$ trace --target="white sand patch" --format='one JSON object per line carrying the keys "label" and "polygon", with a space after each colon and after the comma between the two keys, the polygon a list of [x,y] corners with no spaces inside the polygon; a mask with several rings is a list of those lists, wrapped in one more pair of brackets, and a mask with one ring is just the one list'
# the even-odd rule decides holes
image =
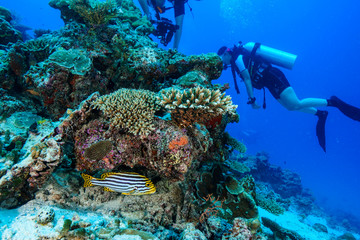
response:
{"label": "white sand patch", "polygon": [[[326,219],[321,218],[316,216],[310,215],[304,218],[302,217],[294,211],[286,211],[283,215],[277,216],[259,207],[259,213],[260,217],[264,217],[268,218],[277,223],[281,226],[285,228],[296,232],[306,239],[313,240],[315,239],[330,240],[342,235],[347,231],[343,229],[336,229],[330,228],[327,224]],[[312,226],[316,223],[324,224],[327,227],[328,233],[316,231]],[[355,233],[351,233],[355,236],[355,238],[359,239],[360,235]]]}
{"label": "white sand patch", "polygon": [[[25,240],[40,239],[41,237],[56,238],[60,237],[60,232],[63,226],[64,219],[69,219],[73,221],[77,221],[80,220],[85,223],[89,223],[92,228],[114,220],[113,217],[91,212],[84,212],[61,209],[53,206],[49,206],[55,211],[55,217],[53,221],[45,225],[43,225],[36,223],[35,219],[40,210],[43,209],[43,206],[36,204],[35,201],[31,201],[15,210],[0,210],[0,217],[1,221],[0,230],[0,235],[2,240],[12,239],[13,240]],[[121,222],[119,228],[123,229],[128,226],[123,222]]]}

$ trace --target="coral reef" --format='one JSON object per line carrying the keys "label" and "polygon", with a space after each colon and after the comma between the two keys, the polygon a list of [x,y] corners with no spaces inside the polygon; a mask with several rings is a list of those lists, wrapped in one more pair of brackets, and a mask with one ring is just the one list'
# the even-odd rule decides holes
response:
{"label": "coral reef", "polygon": [[0,187],[1,191],[0,195],[1,207],[7,207],[5,208],[14,207],[28,201],[33,198],[33,193],[39,189],[49,177],[56,167],[60,164],[62,157],[60,146],[54,139],[49,139],[37,144],[31,148],[31,152],[32,153],[5,173],[0,180]]}
{"label": "coral reef", "polygon": [[286,198],[302,194],[303,190],[301,183],[301,179],[299,175],[286,169],[282,169],[279,167],[270,164],[268,158],[266,154],[259,153],[255,156],[243,156],[242,162],[248,167],[250,168],[249,174],[253,176],[257,181],[269,183],[272,187],[276,193],[280,194],[281,197]]}
{"label": "coral reef", "polygon": [[6,9],[2,8],[2,13],[5,18],[1,17],[0,18],[0,44],[2,45],[6,45],[9,43],[14,43],[22,40],[22,36],[20,32],[15,29],[10,23],[10,20],[7,13],[6,14]]}
{"label": "coral reef", "polygon": [[[296,202],[299,207],[311,203],[311,196],[302,188],[299,176],[271,165],[265,155],[245,156],[246,146],[225,132],[227,124],[238,121],[237,107],[225,92],[229,85],[213,85],[211,81],[219,77],[223,68],[221,58],[215,53],[192,56],[187,56],[176,51],[158,48],[149,36],[153,30],[152,25],[131,0],[109,0],[105,1],[85,0],[51,0],[49,5],[60,10],[65,25],[61,30],[40,32],[36,39],[23,42],[19,34],[11,24],[8,12],[0,7],[0,87],[0,207],[11,208],[23,205],[30,210],[13,222],[9,228],[4,227],[3,235],[5,239],[24,239],[24,231],[40,239],[220,239],[261,239],[260,207],[280,215],[290,203],[285,200],[297,196],[303,197]],[[87,173],[97,177],[110,171],[132,171],[151,179],[156,188],[156,194],[140,196],[125,196],[120,193],[106,192],[100,187],[84,188],[81,173]],[[238,161],[228,158],[235,150],[240,153]],[[19,228],[21,220],[28,224],[23,229]],[[264,221],[269,226],[280,226]]]}

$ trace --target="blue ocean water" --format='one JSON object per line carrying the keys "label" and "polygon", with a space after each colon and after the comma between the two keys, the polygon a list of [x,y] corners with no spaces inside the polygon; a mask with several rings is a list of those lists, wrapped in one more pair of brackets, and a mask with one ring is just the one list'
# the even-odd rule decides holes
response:
{"label": "blue ocean water", "polygon": [[[359,11],[360,2],[353,0],[342,2],[337,1],[285,0],[204,0],[200,1],[188,0],[192,10],[187,5],[182,38],[179,50],[186,54],[197,54],[215,52],[223,45],[231,46],[241,40],[245,43],[251,41],[257,42],[298,55],[294,70],[283,70],[299,98],[310,97],[326,98],[335,95],[352,104],[360,107],[359,91],[360,87],[359,63],[360,45],[360,33],[357,26],[360,21]],[[252,110],[246,103],[247,99],[244,86],[240,84],[241,95],[237,95],[233,88],[233,81],[230,71],[225,71],[220,78],[212,83],[231,83],[228,92],[239,106],[240,122],[229,125],[227,130],[235,137],[245,142],[249,153],[264,151],[270,153],[270,162],[301,174],[304,187],[310,188],[317,200],[318,204],[334,214],[351,214],[360,217],[360,206],[357,201],[360,197],[360,161],[360,123],[348,119],[336,109],[328,108],[329,114],[326,126],[327,154],[325,154],[317,143],[315,132],[316,117],[303,113],[286,111],[267,91],[266,95],[267,109]],[[0,0],[0,6],[11,9],[18,17],[20,23],[30,27],[55,30],[63,26],[59,11],[48,7],[48,0],[21,1]],[[255,91],[256,96],[262,104],[262,91]],[[166,13],[168,18],[172,18],[172,13]]]}

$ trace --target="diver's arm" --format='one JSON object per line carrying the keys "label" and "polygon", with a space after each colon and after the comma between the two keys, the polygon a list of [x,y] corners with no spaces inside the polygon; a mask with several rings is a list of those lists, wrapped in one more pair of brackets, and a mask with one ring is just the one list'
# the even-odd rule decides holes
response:
{"label": "diver's arm", "polygon": [[[241,77],[244,81],[244,82],[249,99],[250,99],[254,98],[254,94],[252,85],[250,75],[247,69],[244,69],[241,73]],[[261,107],[255,102],[251,104],[252,108],[257,109]]]}
{"label": "diver's arm", "polygon": [[148,3],[147,5],[147,0],[138,0],[139,4],[140,4],[142,9],[144,13],[144,15],[146,15],[148,19],[149,20],[153,19],[152,18],[150,13]]}

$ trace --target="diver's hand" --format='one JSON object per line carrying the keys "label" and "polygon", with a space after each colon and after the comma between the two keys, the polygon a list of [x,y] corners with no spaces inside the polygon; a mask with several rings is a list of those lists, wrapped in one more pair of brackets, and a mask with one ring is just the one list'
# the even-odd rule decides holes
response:
{"label": "diver's hand", "polygon": [[252,104],[251,105],[253,109],[259,109],[262,107],[255,102]]}

